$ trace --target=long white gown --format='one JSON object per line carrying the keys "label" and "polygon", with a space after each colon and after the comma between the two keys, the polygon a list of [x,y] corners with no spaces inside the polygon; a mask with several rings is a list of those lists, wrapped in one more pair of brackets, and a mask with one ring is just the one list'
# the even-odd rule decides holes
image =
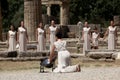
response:
{"label": "long white gown", "polygon": [[99,33],[97,33],[93,32],[92,35],[92,42],[93,46],[98,46],[98,39],[97,39],[99,35]]}
{"label": "long white gown", "polygon": [[90,50],[90,37],[89,30],[90,32],[90,27],[86,28],[88,27],[84,27],[83,30],[84,35],[83,36],[84,41],[83,46],[83,51],[84,55],[86,50]]}
{"label": "long white gown", "polygon": [[50,26],[49,28],[50,32],[50,52],[51,50],[53,45],[55,41],[55,35],[57,28],[57,27]]}
{"label": "long white gown", "polygon": [[44,38],[44,30],[40,28],[36,29],[38,30],[38,40],[37,51],[39,52],[44,50],[45,49]]}
{"label": "long white gown", "polygon": [[27,50],[27,44],[26,46],[27,42],[26,29],[22,28],[24,27],[20,27],[18,28],[19,34],[19,52],[26,52]]}
{"label": "long white gown", "polygon": [[15,51],[16,49],[16,32],[15,31],[11,31],[11,29],[8,33],[9,39],[9,43],[8,41],[9,45],[8,51]]}
{"label": "long white gown", "polygon": [[54,43],[54,44],[56,48],[56,49],[58,52],[58,63],[57,68],[55,68],[53,72],[57,72],[55,73],[60,72],[75,72],[76,70],[77,65],[70,66],[71,62],[70,64],[70,54],[66,49],[66,41],[59,40],[55,42]]}
{"label": "long white gown", "polygon": [[109,29],[108,38],[108,50],[114,50],[115,48],[115,37],[116,39],[115,33],[116,27],[109,26],[108,29]]}

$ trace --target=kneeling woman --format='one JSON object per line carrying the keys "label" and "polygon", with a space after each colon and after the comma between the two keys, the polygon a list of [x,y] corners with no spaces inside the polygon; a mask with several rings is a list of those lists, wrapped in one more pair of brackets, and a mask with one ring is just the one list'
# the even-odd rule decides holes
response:
{"label": "kneeling woman", "polygon": [[54,57],[55,53],[54,52],[56,49],[58,52],[58,63],[57,68],[55,68],[53,72],[80,72],[80,65],[78,64],[79,65],[75,65],[71,66],[70,63],[70,54],[66,48],[66,41],[62,40],[61,37],[62,39],[62,34],[59,32],[57,32],[55,36],[56,36],[56,40],[58,41],[54,42],[54,46],[53,44],[52,49],[50,54],[49,61],[51,62]]}

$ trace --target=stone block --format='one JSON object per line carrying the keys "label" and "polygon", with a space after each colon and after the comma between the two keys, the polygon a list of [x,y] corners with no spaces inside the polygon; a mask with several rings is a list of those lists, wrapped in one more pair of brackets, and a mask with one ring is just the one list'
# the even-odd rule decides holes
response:
{"label": "stone block", "polygon": [[116,60],[120,60],[120,52],[116,52],[113,56]]}

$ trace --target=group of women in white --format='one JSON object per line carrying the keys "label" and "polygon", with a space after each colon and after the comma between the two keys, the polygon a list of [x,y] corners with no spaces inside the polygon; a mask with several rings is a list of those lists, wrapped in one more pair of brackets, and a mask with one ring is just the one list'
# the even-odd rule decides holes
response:
{"label": "group of women in white", "polygon": [[[71,66],[70,57],[70,53],[66,48],[66,41],[62,40],[62,35],[58,28],[55,25],[55,23],[52,19],[51,24],[51,26],[49,28],[49,32],[48,30],[49,35],[50,49],[50,53],[49,62],[51,63],[52,60],[55,54],[55,49],[58,53],[57,52],[58,59],[58,63],[57,68],[55,68],[53,72],[79,72],[81,71],[80,66],[79,64]],[[11,24],[10,29],[8,32],[8,40],[9,46],[8,50],[11,51],[17,50],[16,49],[16,44],[19,44],[19,51],[22,52],[26,51],[27,50],[27,46],[26,45],[28,41],[27,29],[24,27],[24,23],[25,22],[21,21],[21,27],[18,28],[18,32],[15,31],[13,26]],[[90,50],[91,49],[91,45],[90,44],[92,40],[93,48],[98,49],[98,41],[99,35],[98,30],[99,29],[95,28],[93,33],[92,34],[91,36],[91,29],[88,25],[88,22],[85,22],[83,30],[82,38],[84,42],[83,45],[83,52],[84,54],[86,50]],[[108,49],[110,50],[114,50],[115,48],[117,36],[117,27],[115,26],[113,21],[111,21],[111,25],[108,28],[103,39],[104,40],[107,36],[108,34]],[[46,35],[44,28],[43,30],[43,26],[41,22],[36,30],[36,40],[38,44],[37,45],[37,51],[41,51],[45,49],[45,33]],[[17,42],[16,40],[17,38]]]}
{"label": "group of women in white", "polygon": [[[94,28],[92,35],[91,33],[91,29],[88,25],[88,22],[85,22],[83,30],[82,39],[84,41],[83,46],[83,52],[84,54],[86,50],[87,51],[91,49],[91,48],[98,49],[98,44],[100,36],[100,35],[97,28],[95,26],[95,30]],[[114,50],[116,46],[116,44],[118,37],[117,32],[117,28],[114,24],[114,21],[110,21],[110,25],[104,35],[103,39],[102,40],[104,41],[108,35],[108,40],[107,38],[108,42],[108,50]],[[91,43],[92,41],[92,45],[91,47]]]}
{"label": "group of women in white", "polygon": [[[70,57],[70,53],[66,48],[66,41],[62,40],[62,35],[60,31],[59,31],[55,25],[55,23],[52,19],[51,24],[51,26],[49,28],[49,32],[48,30],[49,35],[50,49],[50,53],[49,62],[50,64],[55,54],[55,50],[59,53],[57,54],[58,58],[58,63],[57,68],[55,68],[53,72],[80,72],[81,68],[80,70],[80,66],[79,64],[71,66]],[[20,52],[23,52],[27,50],[26,45],[26,44],[28,41],[27,29],[24,26],[24,24],[22,20],[21,23],[21,27],[18,28],[18,29],[17,43],[16,41],[16,36],[17,34],[12,25],[10,27],[10,32],[9,30],[8,35],[9,49],[7,50],[11,51],[15,50],[16,46],[16,43],[20,46],[19,49]],[[40,23],[36,31],[37,40],[36,38],[36,40],[38,44],[37,47],[37,51],[39,51],[44,50],[45,46],[44,45],[45,41],[44,43],[45,39],[44,41],[45,37],[45,32],[43,28],[42,23]]]}
{"label": "group of women in white", "polygon": [[[18,32],[16,32],[14,26],[12,25],[10,26],[10,30],[8,32],[8,51],[15,51],[16,49],[16,44],[19,48],[19,51],[22,52],[26,51],[27,49],[26,45],[28,40],[27,30],[24,26],[24,22],[22,21],[21,20],[21,25],[18,29]],[[19,43],[19,47],[18,45]]]}
{"label": "group of women in white", "polygon": [[[8,46],[8,51],[15,51],[17,46],[17,49],[19,46],[19,52],[26,52],[27,50],[27,45],[26,45],[29,40],[28,39],[27,30],[24,26],[24,22],[22,21],[21,20],[21,25],[18,29],[18,32],[16,32],[14,26],[12,25],[10,26],[10,30],[8,32],[8,44],[9,48]],[[39,23],[38,28],[36,30],[36,34],[37,48],[38,53],[39,52],[45,50],[45,43],[46,39],[45,41],[46,35],[45,30],[42,28],[44,28],[42,23]],[[55,41],[55,33],[57,29],[56,25],[55,27],[55,22],[53,21],[51,21],[51,26],[49,28],[49,36],[50,48],[50,50],[52,46]]]}

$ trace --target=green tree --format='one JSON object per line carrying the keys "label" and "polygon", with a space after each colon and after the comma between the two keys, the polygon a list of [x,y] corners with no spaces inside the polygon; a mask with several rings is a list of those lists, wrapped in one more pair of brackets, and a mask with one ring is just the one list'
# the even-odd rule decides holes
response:
{"label": "green tree", "polygon": [[102,22],[107,21],[113,19],[113,16],[116,15],[120,15],[120,0],[71,0],[70,3],[70,19],[72,24],[76,24],[76,22],[78,22],[80,20],[85,21],[83,20],[87,20],[94,23],[104,23]]}
{"label": "green tree", "polygon": [[[70,24],[75,24],[79,21],[84,21],[86,20],[93,23],[100,23],[104,24],[105,22],[110,20],[113,19],[114,14],[115,15],[120,15],[120,0],[70,0]],[[24,0],[1,0],[3,21],[3,26],[6,30],[10,24],[14,24],[16,28],[17,27],[19,26],[19,22],[24,19]],[[47,8],[43,6],[42,8],[43,13],[46,13],[46,9],[44,8]],[[54,11],[57,13],[58,13],[59,10]],[[56,9],[55,7],[53,10]],[[55,16],[58,17],[59,19],[59,16]]]}
{"label": "green tree", "polygon": [[[24,0],[18,0],[20,1],[14,0],[6,0],[6,4],[3,5],[3,25],[5,32],[8,30],[10,24],[12,24],[17,28],[19,25],[19,23],[22,19],[23,21],[24,15]],[[4,0],[3,3],[5,3]]]}

